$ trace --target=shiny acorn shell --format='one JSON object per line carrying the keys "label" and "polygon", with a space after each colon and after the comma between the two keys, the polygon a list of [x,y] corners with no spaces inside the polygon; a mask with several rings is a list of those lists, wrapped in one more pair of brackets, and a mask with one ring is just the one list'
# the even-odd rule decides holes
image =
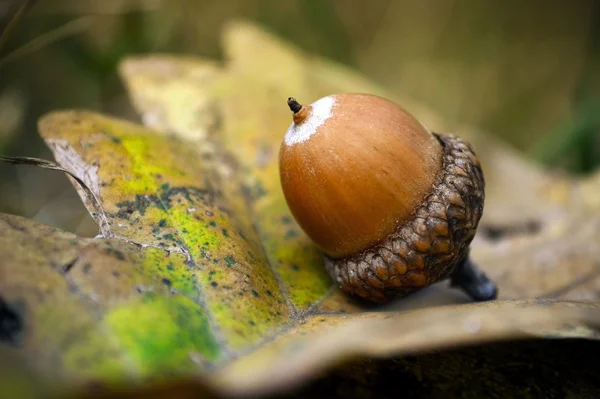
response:
{"label": "shiny acorn shell", "polygon": [[310,238],[331,258],[341,258],[357,253],[384,239],[395,230],[400,223],[410,217],[425,196],[429,193],[442,165],[442,150],[439,141],[415,118],[393,102],[376,96],[364,94],[341,94],[325,97],[310,105],[295,107],[294,120],[281,146],[279,159],[282,189],[294,218]]}

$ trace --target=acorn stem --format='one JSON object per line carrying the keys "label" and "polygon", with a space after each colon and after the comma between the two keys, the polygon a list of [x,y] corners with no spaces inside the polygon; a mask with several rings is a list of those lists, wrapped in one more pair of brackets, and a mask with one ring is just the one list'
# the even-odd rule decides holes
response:
{"label": "acorn stem", "polygon": [[292,97],[289,97],[287,101],[288,107],[289,105],[290,110],[294,112],[294,114],[298,113],[301,110],[302,106],[300,103],[298,103],[296,99]]}
{"label": "acorn stem", "polygon": [[498,292],[498,288],[479,268],[470,258],[470,256],[466,256],[464,260],[458,265],[450,277],[451,286],[459,288],[475,301],[479,302],[493,300],[497,298]]}

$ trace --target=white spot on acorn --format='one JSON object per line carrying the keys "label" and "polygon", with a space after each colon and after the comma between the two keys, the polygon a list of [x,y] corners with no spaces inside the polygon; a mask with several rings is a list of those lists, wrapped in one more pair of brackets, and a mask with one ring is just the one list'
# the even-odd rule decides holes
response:
{"label": "white spot on acorn", "polygon": [[332,116],[332,111],[335,104],[335,100],[334,96],[328,96],[320,99],[310,105],[301,105],[293,98],[288,99],[288,104],[293,112],[300,117],[294,118],[294,122],[289,127],[285,136],[284,141],[286,145],[290,146],[304,142],[310,139],[317,131],[320,126],[324,124],[326,120]]}

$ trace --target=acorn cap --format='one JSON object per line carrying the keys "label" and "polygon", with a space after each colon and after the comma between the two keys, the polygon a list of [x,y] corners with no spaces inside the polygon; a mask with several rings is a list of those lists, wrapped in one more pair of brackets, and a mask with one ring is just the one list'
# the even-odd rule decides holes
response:
{"label": "acorn cap", "polygon": [[[325,265],[330,276],[345,291],[376,302],[383,302],[413,293],[424,287],[451,276],[459,265],[463,265],[467,260],[470,244],[475,235],[478,224],[483,212],[485,184],[479,161],[470,146],[460,138],[447,134],[435,134],[443,148],[443,166],[430,192],[416,208],[413,216],[409,218],[384,240],[358,253],[339,259],[325,258]],[[493,291],[485,299],[494,299],[497,294],[496,287],[492,284]],[[487,276],[482,282],[488,283]]]}
{"label": "acorn cap", "polygon": [[374,95],[362,94],[341,94],[325,97],[310,105],[301,105],[291,97],[287,104],[294,113],[293,122],[286,134],[280,149],[280,176],[284,194],[293,215],[306,234],[331,258],[343,258],[364,250],[385,239],[414,214],[416,208],[431,191],[442,167],[442,148],[439,141],[415,118],[393,102]]}

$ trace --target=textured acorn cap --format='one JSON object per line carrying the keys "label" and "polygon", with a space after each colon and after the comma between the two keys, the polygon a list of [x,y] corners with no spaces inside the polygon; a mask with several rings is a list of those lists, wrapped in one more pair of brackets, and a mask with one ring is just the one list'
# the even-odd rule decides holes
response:
{"label": "textured acorn cap", "polygon": [[[383,302],[410,294],[452,275],[458,266],[466,263],[470,243],[474,236],[483,211],[485,182],[479,161],[473,150],[464,140],[449,134],[435,134],[443,149],[443,166],[431,191],[418,206],[414,215],[403,223],[383,241],[359,253],[339,259],[325,258],[325,266],[330,276],[344,291],[375,302]],[[486,291],[484,295],[472,297],[477,300],[496,298],[497,290],[489,280],[479,273],[462,282],[473,289],[473,284],[484,283]]]}
{"label": "textured acorn cap", "polygon": [[301,106],[293,99],[287,102],[294,113],[294,121],[288,130],[280,149],[280,174],[283,191],[291,212],[306,234],[332,258],[342,258],[361,252],[384,240],[403,223],[414,216],[417,207],[432,190],[442,166],[442,149],[439,141],[414,117],[392,102],[377,96],[364,94],[341,94],[325,97],[310,105]]}

